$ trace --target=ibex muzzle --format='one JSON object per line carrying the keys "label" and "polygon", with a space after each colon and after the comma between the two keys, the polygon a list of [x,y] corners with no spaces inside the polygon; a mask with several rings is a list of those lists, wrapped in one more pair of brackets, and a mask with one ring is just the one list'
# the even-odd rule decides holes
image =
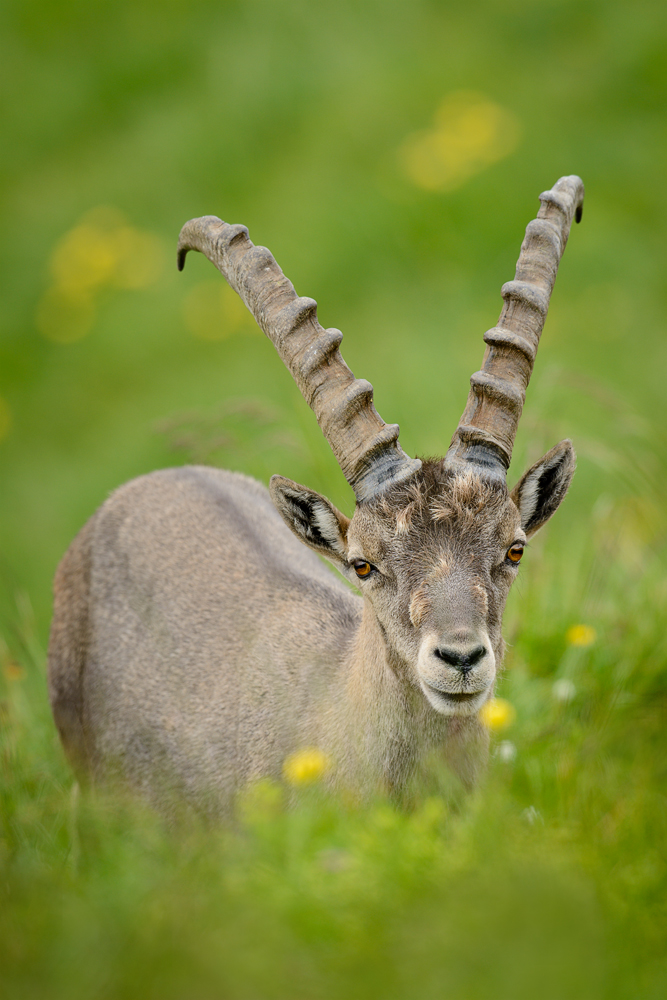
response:
{"label": "ibex muzzle", "polygon": [[[117,490],[80,532],[58,568],[49,656],[49,683],[54,716],[66,749],[76,767],[96,776],[117,775],[165,809],[176,795],[213,814],[226,811],[237,789],[253,777],[278,776],[287,755],[315,745],[332,759],[331,780],[362,789],[402,790],[427,751],[440,748],[467,782],[474,775],[484,734],[476,713],[491,695],[503,654],[502,613],[528,538],[550,518],[566,494],[576,464],[570,441],[560,442],[507,491],[506,472],[555,277],[573,218],[580,219],[584,188],[578,177],[565,177],[542,196],[538,218],[528,226],[514,280],[503,286],[504,305],[498,325],[487,333],[483,370],[473,375],[467,406],[444,459],[423,461],[406,456],[398,442],[398,426],[385,424],[374,409],[370,383],[355,378],[338,352],[342,334],[319,326],[314,300],[299,298],[269,252],[250,243],[246,229],[209,216],[185,224],[179,242],[179,268],[189,250],[203,251],[236,290],[276,348],[312,409],[358,501],[351,520],[318,493],[280,476],[271,477],[270,491],[242,475],[201,467],[165,470],[136,480]],[[326,556],[361,592],[360,598],[323,567],[314,552]]]}

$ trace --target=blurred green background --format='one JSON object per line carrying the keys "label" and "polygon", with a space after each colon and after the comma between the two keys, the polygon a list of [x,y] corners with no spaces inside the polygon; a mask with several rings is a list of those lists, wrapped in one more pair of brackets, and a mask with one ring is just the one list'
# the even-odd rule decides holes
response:
{"label": "blurred green background", "polygon": [[[11,996],[139,996],[181,997],[317,995],[442,996],[664,996],[667,987],[664,841],[667,683],[665,552],[666,295],[665,291],[667,10],[655,2],[374,0],[117,1],[9,0],[0,8],[0,69],[3,99],[0,378],[0,599],[3,761],[0,863],[7,865],[5,968]],[[383,803],[365,814],[306,801],[290,812],[273,803],[250,811],[243,848],[188,831],[188,850],[130,806],[115,826],[100,805],[78,818],[69,798],[71,782],[45,707],[44,661],[54,568],[72,537],[110,491],[132,476],[182,461],[210,461],[266,478],[277,471],[321,491],[350,513],[352,497],[309,411],[271,347],[244,316],[207,260],[192,255],[182,276],[175,269],[176,236],[186,219],[207,213],[248,225],[253,242],[268,246],[300,294],[317,298],[321,323],[344,331],[343,355],[357,376],[371,379],[381,416],[401,424],[401,442],[410,455],[443,453],[464,405],[470,373],[480,367],[483,331],[497,322],[500,284],[512,277],[524,227],[537,212],[537,195],[566,173],[582,175],[587,191],[583,223],[573,229],[558,279],[515,451],[511,480],[562,436],[573,438],[580,460],[567,503],[532,548],[508,609],[509,666],[500,691],[518,710],[514,727],[499,735],[488,782],[472,801],[435,795],[445,811],[402,816]],[[335,849],[357,859],[345,876],[317,860]],[[477,973],[470,940],[481,940],[498,975]],[[547,948],[542,978],[512,978]],[[531,887],[514,878],[518,855],[537,868]],[[217,883],[231,856],[240,873],[234,886]],[[533,913],[558,915],[539,926],[529,944]]]}

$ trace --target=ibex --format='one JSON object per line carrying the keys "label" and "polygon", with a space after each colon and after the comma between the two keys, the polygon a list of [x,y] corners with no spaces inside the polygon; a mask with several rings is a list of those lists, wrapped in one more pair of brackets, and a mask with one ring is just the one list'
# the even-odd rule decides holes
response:
{"label": "ibex", "polygon": [[[473,780],[484,736],[477,712],[491,696],[504,649],[500,623],[509,590],[516,577],[526,540],[552,516],[568,490],[576,463],[571,441],[561,441],[525,473],[510,493],[505,483],[515,435],[559,263],[573,219],[582,217],[583,183],[571,175],[540,196],[539,216],[528,225],[514,279],[503,286],[500,322],[483,336],[487,345],[482,370],[473,375],[467,405],[444,459],[412,460],[399,446],[397,425],[385,425],[372,404],[372,385],[354,377],[339,353],[342,333],[319,326],[313,299],[299,297],[267,249],[251,244],[246,228],[209,216],[187,222],[179,236],[178,269],[191,249],[205,253],[239,294],[292,373],[357,499],[350,519],[323,496],[282,476],[272,476],[269,489],[244,475],[207,467],[172,468],[140,477],[118,489],[83,527],[61,562],[55,580],[55,609],[49,648],[49,693],[60,737],[73,764],[96,778],[114,775],[161,806],[173,795],[212,815],[226,812],[242,785],[261,776],[279,777],[286,757],[302,748],[317,747],[331,760],[330,781],[366,793],[378,788],[399,795],[428,753],[451,758],[465,783]],[[355,593],[317,558],[325,556],[361,594]]]}

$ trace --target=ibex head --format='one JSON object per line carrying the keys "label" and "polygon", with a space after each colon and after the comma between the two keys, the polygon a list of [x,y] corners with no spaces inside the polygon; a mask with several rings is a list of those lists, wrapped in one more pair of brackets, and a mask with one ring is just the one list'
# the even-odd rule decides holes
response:
{"label": "ibex head", "polygon": [[487,347],[482,370],[473,375],[467,405],[444,459],[423,461],[407,457],[398,443],[398,426],[384,424],[373,405],[371,384],[355,378],[339,354],[341,332],[318,325],[315,301],[298,297],[267,249],[252,245],[245,227],[228,225],[213,216],[186,223],[179,240],[179,268],[191,248],[205,253],[241,297],[276,348],[312,409],[358,501],[351,520],[320,494],[277,475],[271,479],[271,498],[290,529],[307,545],[331,560],[365,597],[365,627],[376,631],[392,669],[426,697],[435,710],[446,715],[473,715],[490,695],[503,651],[501,620],[509,589],[517,574],[526,540],[551,517],[567,492],[576,464],[571,442],[562,441],[526,472],[510,493],[505,482],[515,435],[559,263],[573,218],[580,221],[584,186],[577,176],[561,178],[553,189],[541,195],[539,215],[527,228],[514,280],[503,285],[504,306],[497,326],[484,335]]}

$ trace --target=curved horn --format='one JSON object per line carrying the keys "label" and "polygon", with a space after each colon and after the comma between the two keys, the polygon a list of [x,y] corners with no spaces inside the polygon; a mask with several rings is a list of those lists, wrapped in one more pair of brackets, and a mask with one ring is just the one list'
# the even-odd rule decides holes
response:
{"label": "curved horn", "polygon": [[513,445],[560,260],[566,245],[573,218],[580,222],[583,208],[584,186],[580,178],[574,175],[560,178],[552,189],[540,195],[541,206],[537,218],[528,224],[517,265],[515,279],[504,284],[501,291],[504,303],[497,326],[485,333],[486,350],[481,371],[473,374],[467,403],[446,457],[446,463],[451,466],[463,463],[478,465],[504,478],[510,463]]}
{"label": "curved horn", "polygon": [[398,443],[399,426],[384,424],[372,402],[373,388],[369,382],[355,378],[338,351],[343,335],[336,329],[323,329],[317,319],[316,302],[309,298],[299,297],[269,251],[253,245],[244,226],[227,224],[213,215],[188,221],[181,231],[178,246],[178,268],[182,271],[187,253],[191,249],[204,253],[243,300],[262,330],[272,342],[316,416],[318,423],[358,501],[366,501],[382,493],[390,486],[407,478],[420,468],[421,462],[406,455]]}

